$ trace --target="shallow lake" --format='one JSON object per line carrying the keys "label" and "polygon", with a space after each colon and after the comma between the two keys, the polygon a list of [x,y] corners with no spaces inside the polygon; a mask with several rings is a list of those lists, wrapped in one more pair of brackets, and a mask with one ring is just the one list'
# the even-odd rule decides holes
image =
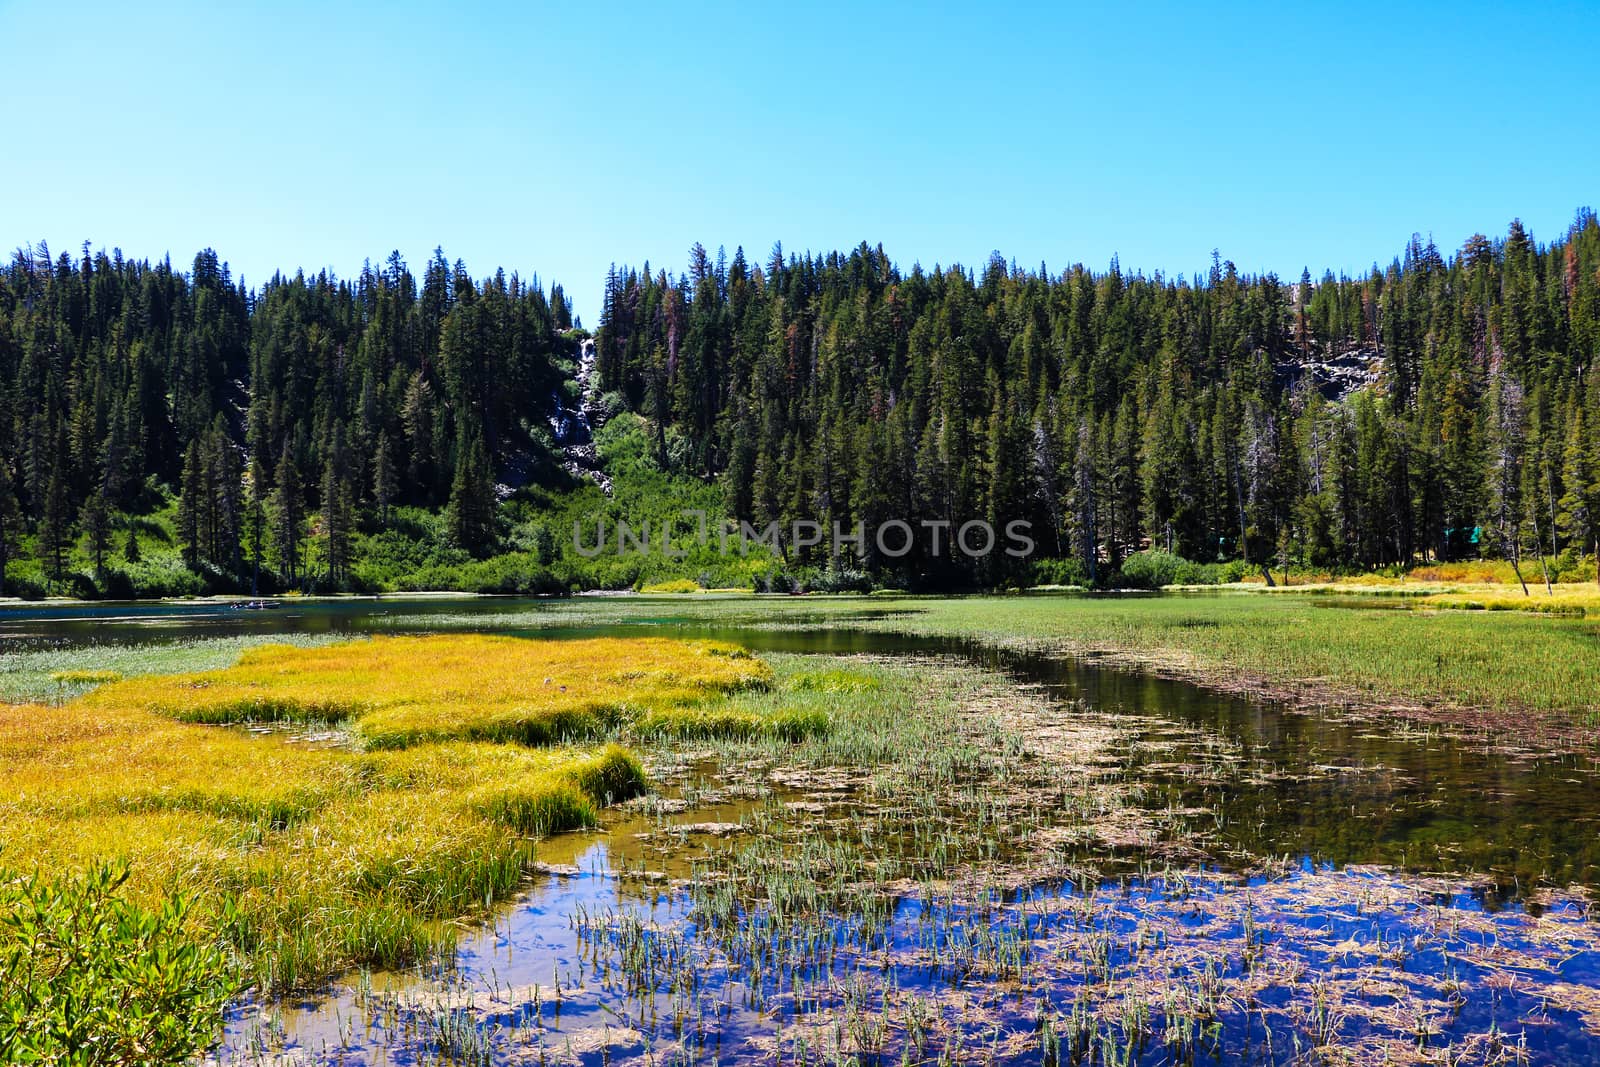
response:
{"label": "shallow lake", "polygon": [[[486,630],[542,638],[648,633],[732,640],[759,652],[917,658],[996,671],[1041,700],[1062,725],[1092,719],[1118,731],[1119,773],[1146,812],[1188,828],[1147,842],[1092,839],[1052,847],[1052,871],[972,884],[972,870],[1026,867],[1028,844],[958,848],[947,860],[965,879],[937,880],[923,867],[879,905],[835,900],[801,923],[708,890],[716,856],[766,833],[803,869],[815,841],[837,842],[863,830],[915,835],[914,818],[861,813],[855,792],[773,777],[759,788],[702,755],[662,766],[659,803],[610,812],[600,832],[556,836],[539,848],[544,867],[522,896],[468,936],[448,973],[363,976],[304,1002],[240,1005],[218,1057],[226,1061],[459,1062],[1192,1062],[1291,1063],[1336,1037],[1363,1062],[1409,1050],[1415,1062],[1600,1063],[1597,942],[1585,890],[1600,889],[1600,801],[1592,760],[1532,755],[1469,737],[1301,711],[1084,661],[849,628],[883,613],[865,601],[855,615],[786,613],[781,627],[759,624],[759,603],[731,601],[726,624],[657,599],[573,601],[428,599],[289,603],[269,611],[205,605],[47,607],[0,612],[0,648],[156,643],[225,636]],[[1087,1025],[1088,989],[1116,992],[1133,1016]],[[1157,1024],[1138,1019],[1138,997],[1166,1005]],[[1184,854],[1190,832],[1204,847]]]}

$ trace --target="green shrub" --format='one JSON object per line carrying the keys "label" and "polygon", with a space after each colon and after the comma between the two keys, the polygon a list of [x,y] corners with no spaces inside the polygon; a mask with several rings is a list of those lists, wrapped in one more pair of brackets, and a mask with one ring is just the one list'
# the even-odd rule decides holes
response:
{"label": "green shrub", "polygon": [[1240,580],[1243,575],[1243,565],[1234,562],[1224,563],[1201,563],[1180,559],[1173,585],[1213,585]]}
{"label": "green shrub", "polygon": [[830,593],[844,593],[848,592],[865,593],[872,589],[872,579],[866,571],[843,564],[835,559],[825,568],[811,572],[802,582],[802,590],[807,592]]}
{"label": "green shrub", "polygon": [[1150,549],[1130,555],[1121,565],[1121,584],[1127,587],[1154,590],[1177,582],[1180,570],[1189,562],[1172,553],[1157,549]]}
{"label": "green shrub", "polygon": [[1237,583],[1243,581],[1251,571],[1250,567],[1244,560],[1231,560],[1220,565],[1219,580],[1223,583]]}
{"label": "green shrub", "polygon": [[0,1049],[8,1062],[69,1064],[175,1063],[190,1060],[217,1040],[227,1004],[241,990],[237,972],[226,952],[185,930],[189,901],[174,894],[150,910],[119,895],[129,870],[104,865],[54,882],[0,871]]}
{"label": "green shrub", "polygon": [[764,593],[791,594],[801,591],[801,581],[784,568],[777,566],[772,566],[754,574],[752,581],[752,587],[755,592]]}
{"label": "green shrub", "polygon": [[1037,586],[1051,585],[1058,586],[1085,586],[1089,584],[1087,572],[1082,561],[1074,557],[1041,559],[1032,561],[1029,577],[1029,584]]}

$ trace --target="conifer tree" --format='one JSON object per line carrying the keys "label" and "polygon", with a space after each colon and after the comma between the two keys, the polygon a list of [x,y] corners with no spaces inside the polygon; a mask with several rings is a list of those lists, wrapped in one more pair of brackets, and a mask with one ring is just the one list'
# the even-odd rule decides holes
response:
{"label": "conifer tree", "polygon": [[322,524],[324,558],[329,583],[337,587],[348,578],[352,529],[352,504],[348,473],[348,462],[341,429],[336,436],[324,466],[321,491],[323,509]]}
{"label": "conifer tree", "polygon": [[87,549],[97,578],[103,576],[105,569],[105,556],[110,546],[110,528],[109,513],[102,492],[96,492],[89,497],[81,511],[80,522],[87,540]]}
{"label": "conifer tree", "polygon": [[70,517],[71,513],[65,473],[62,468],[65,464],[58,464],[49,477],[45,492],[42,513],[36,539],[38,553],[49,579],[60,581],[65,575],[67,549],[71,541]]}
{"label": "conifer tree", "polygon": [[490,477],[487,453],[482,437],[468,430],[461,445],[447,512],[447,527],[452,544],[475,556],[486,555],[494,543],[494,488]]}
{"label": "conifer tree", "polygon": [[303,519],[303,505],[299,472],[289,445],[286,441],[276,468],[271,504],[271,536],[273,549],[283,583],[292,588],[300,574],[300,555]]}
{"label": "conifer tree", "polygon": [[390,519],[391,507],[399,492],[399,482],[388,435],[380,433],[373,465],[373,499],[377,506],[377,518],[380,523],[387,524]]}
{"label": "conifer tree", "polygon": [[185,565],[192,571],[198,571],[205,552],[205,514],[211,495],[211,487],[207,470],[202,457],[200,440],[191,440],[186,451],[182,471],[182,481],[177,512],[177,534]]}
{"label": "conifer tree", "polygon": [[15,552],[22,524],[22,517],[8,463],[0,457],[0,596],[6,595],[6,569]]}

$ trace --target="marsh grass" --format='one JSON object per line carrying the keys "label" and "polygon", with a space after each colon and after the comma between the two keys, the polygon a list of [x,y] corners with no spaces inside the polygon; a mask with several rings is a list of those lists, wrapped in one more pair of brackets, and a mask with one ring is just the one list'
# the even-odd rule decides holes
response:
{"label": "marsh grass", "polygon": [[1517,586],[1493,585],[1455,586],[1429,593],[1418,602],[1429,607],[1469,611],[1520,612],[1557,617],[1576,618],[1600,615],[1600,588],[1592,583],[1553,585],[1548,593],[1542,583],[1530,580],[1528,594],[1524,596]]}
{"label": "marsh grass", "polygon": [[[1407,610],[1376,600],[1301,592],[1173,594],[1134,597],[1057,595],[947,598],[751,597],[716,601],[688,598],[673,606],[681,625],[745,625],[768,630],[858,630],[967,641],[1009,649],[1099,656],[1112,665],[1146,669],[1231,690],[1323,706],[1349,704],[1407,715],[1428,710],[1438,719],[1527,731],[1527,712],[1542,713],[1536,724],[1554,729],[1592,724],[1600,712],[1600,622],[1572,617],[1576,612],[1448,611],[1412,595],[1420,590],[1405,590]],[[654,605],[622,599],[565,606],[504,621],[509,625],[558,626],[570,619],[587,626],[623,625],[649,617]],[[1600,611],[1593,587],[1559,586],[1557,599],[1533,597],[1531,610],[1572,602]]]}
{"label": "marsh grass", "polygon": [[865,704],[881,712],[887,710],[869,700],[842,700],[880,692],[881,680],[863,670],[838,668],[821,671],[805,668],[794,657],[769,657],[770,662],[784,664],[775,677],[760,687],[748,687],[720,702],[652,709],[633,723],[633,731],[642,739],[653,741],[725,740],[744,741],[768,739],[785,745],[829,736],[838,721],[848,721],[853,707]]}
{"label": "marsh grass", "polygon": [[[768,656],[774,672],[773,694],[815,691],[824,678],[833,727],[825,734],[784,746],[766,734],[682,748],[677,779],[690,810],[657,805],[660,821],[644,838],[649,860],[676,876],[639,878],[637,898],[608,888],[587,896],[576,868],[562,876],[579,900],[569,915],[576,950],[553,949],[559,961],[553,983],[502,987],[498,978],[443,982],[377,1002],[388,1020],[381,1051],[447,1058],[470,1053],[486,1062],[815,1064],[817,1066],[986,1063],[1150,1066],[1207,1062],[1526,1064],[1539,1056],[1541,1034],[1570,1032],[1571,1016],[1561,1011],[1600,1003],[1571,984],[1567,961],[1600,948],[1591,922],[1571,900],[1544,913],[1492,913],[1470,902],[1470,883],[1377,869],[1302,869],[1287,860],[1221,869],[1193,853],[1163,859],[1166,846],[1205,843],[1203,812],[1172,810],[1138,761],[1177,744],[1194,748],[1198,778],[1250,772],[1239,766],[1239,750],[1202,732],[1055,703],[1039,691],[946,660],[857,658],[818,670],[816,657]],[[694,819],[693,805],[767,782],[773,792],[704,849],[685,846],[709,824],[673,825],[669,810]],[[722,774],[693,785],[709,753]],[[1540,989],[1561,990],[1567,1002],[1542,1004]]]}
{"label": "marsh grass", "polygon": [[[540,836],[596,824],[600,808],[642,793],[647,782],[638,757],[606,736],[800,739],[826,732],[825,690],[804,679],[800,707],[773,693],[771,668],[734,645],[653,638],[550,642],[471,634],[252,647],[223,669],[117,678],[110,669],[56,665],[57,683],[98,687],[60,705],[0,705],[0,814],[7,864],[30,871],[76,870],[110,856],[129,865],[128,894],[139,902],[180,890],[194,899],[189,929],[219,934],[262,990],[295,989],[351,966],[392,967],[451,956],[460,918],[477,915],[520,886]],[[237,723],[334,724],[322,734],[239,729]],[[214,645],[197,651],[202,661],[223,651]]]}
{"label": "marsh grass", "polygon": [[[62,705],[0,705],[0,816],[8,866],[37,873],[77,870],[110,857],[130,866],[126,891],[136,903],[181,890],[194,902],[185,925],[195,936],[220,935],[258,988],[295,989],[351,966],[392,967],[451,955],[461,918],[476,915],[520,886],[542,835],[596,824],[599,809],[641,793],[647,782],[637,756],[613,742],[589,749],[533,745],[590,740],[647,714],[716,715],[716,705],[754,695],[771,684],[768,666],[734,646],[655,639],[546,642],[468,635],[252,648],[223,669],[118,679],[82,666],[57,666],[60,682],[99,687]],[[329,745],[286,731],[247,731],[228,725],[261,720],[343,724]],[[783,733],[778,720],[757,729]]]}
{"label": "marsh grass", "polygon": [[[1406,930],[1282,932],[1285,916],[1306,905],[1376,915],[1367,890],[1274,870],[1276,912],[1260,912],[1237,884],[1202,868],[1219,813],[1181,808],[1132,771],[1140,723],[1077,705],[1051,708],[1038,692],[947,661],[769,656],[760,677],[675,699],[679,678],[651,674],[637,655],[619,670],[657,695],[604,705],[596,731],[648,743],[658,768],[676,750],[685,798],[723,788],[690,780],[705,758],[818,814],[805,819],[774,797],[696,864],[688,894],[700,947],[679,928],[613,912],[574,915],[588,964],[628,991],[617,1032],[657,1034],[688,1062],[708,1052],[692,1035],[716,1032],[738,987],[743,1009],[779,1021],[771,1058],[795,1063],[940,1062],[1193,1062],[1220,1053],[1221,1020],[1234,1004],[1267,1002],[1251,1039],[1277,1034],[1284,1062],[1334,1058],[1340,1044],[1383,1056],[1433,1051],[1466,978],[1441,977],[1436,998],[1401,989],[1370,1000],[1387,967],[1427,965],[1418,943],[1461,954],[1505,928],[1500,919],[1449,918],[1449,937],[1419,926],[1446,887],[1383,878]],[[0,786],[61,809],[36,827],[5,809],[0,820],[24,828],[23,854],[46,863],[144,843],[157,887],[187,878],[215,908],[207,921],[252,963],[263,987],[302,986],[341,962],[425,960],[454,946],[451,917],[474,915],[521,883],[537,833],[587,817],[639,777],[623,757],[406,735],[363,752],[190,724],[108,702],[116,691],[161,693],[163,712],[189,716],[214,687],[162,680],[143,690],[119,681],[63,708],[32,708],[41,726],[0,720],[0,757],[34,770]],[[686,601],[673,611],[691,622],[755,621],[770,627],[854,626],[1028,648],[1096,653],[1218,683],[1277,684],[1362,700],[1579,711],[1593,701],[1593,627],[1557,619],[1322,607],[1300,595],[1141,598],[1034,598],[882,601]],[[256,662],[223,686],[255,685],[301,718],[327,712],[361,744],[389,675],[366,684],[367,703],[318,704],[335,669],[273,671]],[[504,1004],[490,1011],[445,1010],[420,1029],[424,1060],[488,1056]],[[461,711],[431,690],[407,709],[444,708],[455,738],[500,715],[572,709],[565,699]],[[624,621],[660,608],[624,603],[557,609],[550,618]],[[199,736],[259,747],[274,761],[236,772],[228,744],[195,748]],[[688,829],[661,824],[653,839],[663,854],[682,853]],[[416,677],[444,659],[426,655],[382,660]],[[1350,1028],[1380,1008],[1385,1032],[1377,1045]],[[1218,749],[1212,766],[1177,772],[1218,779],[1237,754]],[[560,1026],[528,1030],[562,1063]],[[1205,937],[1166,920],[1175,907],[1203,920]],[[1130,872],[1107,887],[1080,864]],[[1341,969],[1338,981],[1306,980],[1306,967]],[[1048,906],[1033,899],[1044,884],[1069,890]],[[1558,682],[1569,687],[1541,706],[1528,697]],[[1476,1007],[1500,995],[1481,982],[1469,993]],[[933,975],[934,993],[910,989],[907,976]],[[193,774],[175,768],[165,750],[188,752]],[[53,777],[88,784],[52,795]],[[139,716],[119,735],[116,715]]]}
{"label": "marsh grass", "polygon": [[[18,703],[70,699],[109,681],[108,674],[128,677],[223,669],[234,664],[245,650],[263,644],[259,637],[214,637],[133,644],[92,642],[73,646],[8,650],[0,658],[0,702]],[[273,638],[274,642],[303,648],[327,643],[335,638],[324,635],[285,634]]]}
{"label": "marsh grass", "polygon": [[1118,660],[1225,686],[1326,703],[1349,702],[1373,705],[1461,707],[1505,713],[1526,710],[1559,713],[1587,722],[1600,708],[1600,648],[1594,624],[1555,618],[1319,606],[1314,597],[1223,595],[1212,597],[1165,597],[1130,600],[1082,598],[973,599],[919,604],[917,613],[864,623],[868,628],[967,637],[995,644],[1107,654]]}
{"label": "marsh grass", "polygon": [[661,638],[601,639],[547,642],[488,635],[444,635],[423,637],[386,637],[307,648],[267,645],[247,649],[234,666],[221,671],[141,677],[107,685],[84,698],[91,707],[135,706],[188,722],[215,724],[249,722],[346,722],[369,748],[402,748],[426,742],[464,740],[541,745],[589,740],[647,713],[675,711],[769,683],[770,673],[764,664],[736,646],[712,642],[685,642]]}
{"label": "marsh grass", "polygon": [[193,929],[221,932],[263,988],[292,988],[351,965],[395,966],[451,951],[455,939],[451,919],[477,913],[518,886],[538,835],[594,824],[600,806],[639,793],[645,780],[635,756],[615,745],[588,752],[457,742],[367,753],[298,743],[289,735],[252,736],[241,731],[180,723],[146,710],[92,706],[77,700],[62,707],[0,706],[0,821],[5,827],[5,861],[14,868],[44,872],[77,869],[109,856],[130,864],[129,893],[141,901],[178,889],[194,896]]}

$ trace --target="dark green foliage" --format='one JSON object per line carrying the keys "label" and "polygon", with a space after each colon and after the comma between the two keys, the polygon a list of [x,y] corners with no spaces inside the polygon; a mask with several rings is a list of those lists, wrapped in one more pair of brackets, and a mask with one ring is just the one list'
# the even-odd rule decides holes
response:
{"label": "dark green foliage", "polygon": [[494,523],[496,502],[485,445],[481,435],[473,434],[461,446],[447,512],[447,521],[451,543],[475,557],[488,555],[495,541]]}
{"label": "dark green foliage", "polygon": [[347,581],[350,572],[355,490],[351,483],[350,472],[354,463],[345,446],[343,426],[336,426],[333,442],[324,464],[321,486],[322,511],[321,516],[322,549],[326,580],[335,589]]}
{"label": "dark green foliage", "polygon": [[37,548],[46,573],[51,579],[60,579],[64,573],[66,548],[71,537],[69,504],[65,472],[57,467],[49,476],[38,525]]}
{"label": "dark green foliage", "polygon": [[176,895],[149,909],[132,903],[119,893],[128,871],[104,866],[54,881],[0,871],[0,1048],[7,1062],[82,1065],[186,1062],[205,1050],[220,1034],[224,1010],[241,987],[228,953],[185,926],[190,904]]}
{"label": "dark green foliage", "polygon": [[110,544],[110,518],[102,493],[95,493],[85,502],[80,518],[87,544],[88,552],[97,574],[103,573],[106,555]]}
{"label": "dark green foliage", "polygon": [[[185,272],[116,255],[53,256],[42,246],[20,252],[0,278],[0,588],[104,594],[107,586],[164,591],[409,588],[447,579],[495,589],[647,584],[672,578],[804,588],[1013,586],[1046,578],[1106,586],[1135,554],[1151,548],[1202,564],[1241,560],[1254,574],[1296,566],[1349,570],[1491,554],[1516,560],[1594,554],[1600,536],[1600,316],[1600,223],[1586,210],[1558,240],[1541,246],[1516,222],[1502,241],[1474,235],[1452,257],[1414,237],[1399,259],[1362,277],[1247,277],[1219,257],[1198,277],[1008,265],[900,270],[880,247],[751,262],[694,246],[686,274],[615,268],[608,274],[595,365],[596,444],[613,496],[563,470],[549,420],[570,397],[581,332],[561,291],[499,272],[479,281],[436,251],[418,277],[395,255],[352,280],[296,274],[248,292],[208,250]],[[834,560],[830,538],[751,563],[703,551],[681,560],[579,559],[567,548],[574,519],[661,523],[686,506],[754,525],[946,524],[941,553],[925,533],[900,557],[866,537],[863,554]],[[950,533],[969,521],[1028,524],[1038,563],[996,551],[977,559],[950,552]],[[128,523],[166,512],[176,497],[173,544],[157,547]],[[420,509],[437,517],[423,540],[381,529]],[[102,530],[124,525],[136,550],[118,557]],[[1329,385],[1330,364],[1369,372]]]}
{"label": "dark green foliage", "polygon": [[277,467],[271,506],[272,542],[279,573],[286,584],[293,585],[300,573],[303,517],[300,478],[290,447],[286,442]]}
{"label": "dark green foliage", "polygon": [[20,538],[22,518],[6,462],[0,457],[0,596],[6,595],[6,569],[13,556]]}
{"label": "dark green foliage", "polygon": [[[713,266],[697,245],[685,277],[615,268],[608,275],[597,359],[602,388],[615,390],[651,419],[660,466],[677,431],[690,467],[720,477],[732,516],[757,523],[811,519],[849,529],[857,522],[1028,521],[1041,556],[1079,561],[1044,576],[1104,585],[1130,556],[1148,547],[1195,561],[1241,560],[1257,572],[1290,564],[1358,568],[1478,555],[1592,552],[1600,529],[1600,391],[1585,374],[1600,353],[1600,226],[1586,209],[1560,241],[1541,247],[1515,222],[1504,242],[1473,236],[1452,259],[1414,238],[1403,257],[1365,277],[1247,277],[1220,259],[1194,280],[1071,267],[1060,273],[1024,271],[995,257],[981,269],[898,270],[879,247],[812,256]],[[1042,574],[1025,560],[937,558],[923,545],[903,560],[868,554],[869,568],[910,585],[1008,584]],[[826,544],[787,560],[788,569],[826,566]],[[1369,371],[1338,386],[1327,366],[1337,362]],[[1141,581],[1156,580],[1145,558],[1131,568]]]}
{"label": "dark green foliage", "polygon": [[[209,249],[197,256],[189,273],[104,253],[54,257],[41,246],[21,251],[0,275],[0,571],[30,540],[41,580],[91,594],[100,575],[72,577],[78,518],[99,520],[89,500],[102,495],[108,521],[150,514],[175,493],[181,564],[211,590],[351,585],[354,538],[363,522],[382,522],[394,505],[442,506],[464,480],[463,517],[473,552],[492,551],[496,476],[514,462],[522,482],[534,476],[560,482],[545,430],[579,342],[565,296],[500,272],[480,282],[436,252],[419,282],[397,255],[347,281],[328,274],[279,276],[248,292]],[[85,552],[118,574],[139,560],[108,558],[97,535]]]}

